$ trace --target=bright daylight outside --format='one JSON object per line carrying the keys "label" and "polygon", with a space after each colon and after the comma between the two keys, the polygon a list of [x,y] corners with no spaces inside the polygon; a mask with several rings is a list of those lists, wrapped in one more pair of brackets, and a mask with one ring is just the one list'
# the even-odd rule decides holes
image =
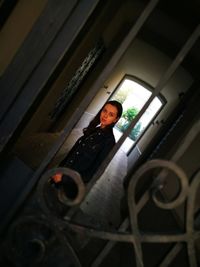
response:
{"label": "bright daylight outside", "polygon": [[[116,141],[118,141],[122,134],[127,129],[131,122],[136,116],[142,108],[145,103],[149,98],[151,94],[151,91],[147,89],[140,84],[132,80],[128,79],[124,79],[118,90],[116,92],[111,98],[120,102],[123,106],[123,113],[121,118],[116,125],[114,131]],[[145,129],[151,121],[154,116],[161,107],[163,103],[156,96],[148,108],[135,126],[132,130],[128,138],[127,137],[122,147],[122,148],[127,154],[137,139]]]}

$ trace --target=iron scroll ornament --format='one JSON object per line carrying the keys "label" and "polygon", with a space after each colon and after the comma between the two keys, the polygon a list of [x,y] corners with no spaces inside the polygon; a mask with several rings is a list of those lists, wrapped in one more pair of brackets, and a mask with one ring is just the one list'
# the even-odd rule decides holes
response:
{"label": "iron scroll ornament", "polygon": [[[53,220],[58,221],[62,221],[67,212],[69,208],[78,205],[82,201],[85,195],[85,186],[83,182],[79,173],[71,169],[64,167],[61,167],[57,168],[51,169],[44,173],[44,174],[41,178],[37,187],[37,199],[40,206],[46,215],[51,217],[52,219]],[[62,187],[61,187],[57,190],[56,191],[53,187],[52,189],[51,181],[52,181],[51,177],[57,173],[61,173],[66,176],[71,177],[71,179],[75,184],[77,188],[77,194],[73,199],[68,197]],[[52,199],[53,197],[54,203],[50,203],[50,199]],[[49,195],[49,194],[53,194],[54,195]],[[57,209],[59,209],[58,211],[57,213]]]}
{"label": "iron scroll ornament", "polygon": [[[66,224],[75,231],[90,237],[105,239],[117,242],[128,242],[133,244],[136,256],[137,266],[144,266],[143,259],[143,255],[141,245],[143,243],[169,243],[173,242],[179,246],[181,241],[187,244],[190,267],[197,266],[197,263],[195,253],[195,241],[199,236],[199,232],[194,230],[191,220],[194,216],[193,211],[194,211],[194,199],[190,199],[193,194],[194,188],[193,183],[189,186],[187,177],[183,170],[171,161],[161,160],[150,160],[140,167],[132,177],[131,181],[128,188],[128,202],[130,219],[130,223],[132,231],[131,233],[123,232],[108,232],[91,229],[85,226],[64,221],[61,219],[62,223]],[[180,183],[180,190],[176,198],[169,202],[165,203],[161,202],[155,195],[156,190],[155,186],[159,187],[164,181],[162,174],[161,179],[157,178],[152,182],[154,189],[152,191],[152,187],[145,193],[143,199],[152,197],[156,205],[163,209],[167,209],[171,210],[181,205],[188,197],[188,202],[190,206],[190,211],[193,215],[187,216],[186,226],[186,233],[180,234],[169,234],[165,235],[157,234],[153,235],[151,234],[140,232],[138,224],[138,216],[141,209],[141,204],[136,202],[135,197],[137,184],[143,175],[149,171],[158,168],[168,169],[175,173]],[[178,252],[177,246],[175,245],[176,252],[171,253],[164,259],[163,264],[168,261],[171,262]],[[199,179],[196,175],[195,177],[196,183],[199,183]],[[94,265],[95,267],[100,265]],[[167,264],[162,266],[168,266]]]}
{"label": "iron scroll ornament", "polygon": [[12,264],[11,266],[22,267],[41,267],[45,266],[48,267],[55,266],[59,267],[63,266],[62,262],[64,261],[66,267],[81,267],[81,264],[74,250],[68,241],[66,236],[51,222],[43,215],[38,217],[34,216],[24,216],[11,225],[6,242],[6,251],[7,257]]}
{"label": "iron scroll ornament", "polygon": [[[9,229],[5,245],[6,249],[6,257],[14,266],[19,267],[52,266],[53,261],[58,266],[63,266],[59,264],[59,257],[65,261],[65,266],[74,267],[81,267],[81,264],[76,254],[63,230],[68,225],[64,224],[60,227],[57,221],[61,222],[63,217],[60,213],[61,209],[65,212],[67,207],[76,205],[81,202],[85,194],[85,187],[78,172],[65,168],[56,168],[46,171],[45,173],[41,178],[37,187],[36,196],[33,197],[39,205],[38,209],[36,209],[35,204],[31,214],[22,215],[18,220],[13,223]],[[77,186],[78,192],[76,198],[72,199],[67,198],[67,197],[62,189],[56,190],[52,187],[51,178],[55,173],[61,173],[70,177],[71,177]],[[53,192],[56,193],[56,198],[52,198],[59,203],[49,203],[53,196],[45,195]],[[41,207],[44,212],[42,215],[41,216]],[[58,213],[53,213],[59,209]]]}
{"label": "iron scroll ornament", "polygon": [[[198,267],[199,262],[197,262],[197,253],[195,253],[195,242],[200,239],[200,233],[199,228],[194,228],[195,222],[195,202],[197,195],[197,191],[200,185],[200,171],[195,175],[190,185],[188,185],[188,179],[183,170],[171,161],[161,160],[150,160],[140,167],[132,177],[128,190],[128,201],[130,220],[131,228],[131,232],[124,231],[128,228],[129,223],[127,223],[127,218],[122,224],[123,231],[118,232],[110,232],[98,231],[81,226],[73,225],[70,226],[76,231],[85,232],[86,235],[96,238],[99,238],[109,240],[108,246],[102,252],[99,259],[98,257],[91,266],[94,267],[98,267],[104,258],[108,253],[111,250],[113,242],[125,242],[132,243],[136,257],[136,267],[144,267],[144,262],[141,244],[144,243],[174,243],[173,248],[168,253],[159,266],[161,267],[170,266],[174,259],[181,249],[183,243],[187,243],[187,250],[189,265],[191,267]],[[161,208],[170,209],[177,207],[182,203],[187,200],[187,211],[185,233],[157,234],[145,233],[139,230],[138,223],[138,214],[142,208],[151,196],[152,191],[151,189],[145,192],[140,201],[136,205],[135,197],[135,193],[136,186],[142,175],[149,170],[160,167],[169,169],[176,173],[180,182],[180,189],[179,193],[173,201],[166,203],[162,203],[154,196],[153,198]]]}
{"label": "iron scroll ornament", "polygon": [[[98,238],[105,239],[110,241],[119,242],[125,242],[132,243],[136,257],[136,267],[144,267],[144,262],[141,243],[174,243],[179,245],[181,241],[187,243],[188,247],[188,256],[191,267],[198,267],[195,255],[195,247],[194,242],[200,235],[200,231],[193,231],[192,234],[187,232],[188,226],[186,229],[186,233],[178,234],[152,234],[141,232],[138,225],[138,216],[144,204],[140,204],[140,200],[137,204],[135,199],[136,193],[136,186],[140,179],[144,174],[150,170],[157,168],[166,168],[174,172],[177,176],[179,180],[180,184],[180,190],[178,195],[171,202],[167,203],[163,203],[154,196],[155,204],[157,204],[162,208],[168,209],[172,209],[178,206],[185,201],[187,196],[189,197],[190,189],[188,185],[188,179],[183,170],[174,163],[170,161],[160,160],[152,160],[147,162],[139,168],[136,172],[132,177],[131,181],[128,188],[128,201],[130,220],[131,232],[124,231],[116,232],[110,232],[98,231],[84,227],[80,225],[71,224],[71,227],[76,231],[84,232],[85,234],[94,238]],[[171,256],[170,252],[159,266],[171,266],[166,264],[167,260],[170,264],[178,252],[178,250]],[[144,193],[142,201],[146,203],[150,196],[153,192],[151,187],[146,193]],[[96,267],[100,265],[95,263],[101,261],[95,261],[92,267]],[[124,222],[126,225],[126,230],[129,225]]]}
{"label": "iron scroll ornament", "polygon": [[[188,179],[182,169],[172,162],[158,159],[159,160],[152,160],[147,162],[138,169],[133,175],[128,188],[128,203],[130,220],[126,219],[124,230],[119,229],[118,231],[103,231],[70,221],[65,219],[64,216],[59,218],[49,210],[45,204],[41,206],[43,210],[47,215],[46,219],[48,223],[50,219],[57,231],[62,232],[61,236],[66,234],[69,229],[79,234],[84,235],[87,237],[103,239],[108,241],[108,243],[122,242],[131,243],[135,253],[136,267],[144,267],[144,261],[142,247],[142,243],[174,243],[173,247],[165,257],[159,267],[170,266],[181,248],[182,244],[186,242],[189,265],[191,267],[198,267],[197,256],[195,253],[195,243],[200,237],[200,232],[198,227],[196,230],[194,217],[195,209],[195,202],[197,194],[197,190],[200,185],[200,171],[194,176],[190,185],[188,183]],[[140,231],[138,223],[138,216],[141,210],[152,194],[156,205],[158,204],[160,208],[168,209],[171,210],[185,202],[187,199],[187,211],[185,232],[181,233],[153,234]],[[140,200],[136,202],[136,187],[142,176],[147,172],[156,168],[169,169],[177,175],[180,185],[180,190],[176,198],[167,203],[161,203],[160,200],[156,199],[155,192],[152,188],[146,191]],[[109,256],[109,248],[102,253],[97,258],[91,265],[93,267],[99,267],[104,257]],[[43,185],[48,182],[50,171],[43,176]],[[71,205],[77,205],[78,201]],[[131,230],[126,231],[129,226]],[[78,188],[80,186],[77,182]]]}

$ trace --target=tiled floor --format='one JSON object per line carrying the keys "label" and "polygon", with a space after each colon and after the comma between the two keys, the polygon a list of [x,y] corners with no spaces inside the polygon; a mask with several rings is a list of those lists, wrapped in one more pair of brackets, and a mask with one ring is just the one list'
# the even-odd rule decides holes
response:
{"label": "tiled floor", "polygon": [[82,211],[89,215],[93,218],[99,221],[99,223],[107,227],[111,227],[117,228],[120,223],[120,204],[121,198],[123,194],[123,185],[122,187],[123,179],[126,175],[127,165],[127,157],[123,150],[119,150],[103,174],[93,187],[86,198],[81,206]]}

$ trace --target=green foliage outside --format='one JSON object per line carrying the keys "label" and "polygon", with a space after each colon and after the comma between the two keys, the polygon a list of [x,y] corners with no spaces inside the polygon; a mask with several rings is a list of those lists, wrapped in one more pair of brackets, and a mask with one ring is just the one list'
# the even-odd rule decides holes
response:
{"label": "green foliage outside", "polygon": [[125,111],[123,112],[122,116],[127,122],[131,122],[136,116],[138,114],[138,110],[137,109],[133,107],[134,108],[129,108]]}
{"label": "green foliage outside", "polygon": [[[121,132],[125,132],[125,131],[129,126],[132,120],[135,118],[139,111],[136,108],[132,107],[133,108],[128,108],[127,110],[123,112],[122,117],[118,123],[116,125]],[[138,122],[132,130],[129,136],[134,142],[140,134],[141,126],[141,122]]]}

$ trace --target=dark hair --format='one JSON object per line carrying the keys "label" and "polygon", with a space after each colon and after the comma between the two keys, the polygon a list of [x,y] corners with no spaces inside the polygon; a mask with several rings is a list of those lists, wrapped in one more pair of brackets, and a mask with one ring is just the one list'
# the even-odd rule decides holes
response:
{"label": "dark hair", "polygon": [[[111,104],[111,105],[116,107],[117,109],[117,117],[120,118],[122,114],[123,110],[121,103],[115,100],[111,100],[107,102],[106,102],[100,110],[92,120],[87,127],[83,129],[84,133],[85,134],[89,134],[94,131],[96,127],[100,124],[100,115],[103,109],[107,104]],[[105,127],[106,129],[111,128],[113,128],[116,122],[110,125]]]}

